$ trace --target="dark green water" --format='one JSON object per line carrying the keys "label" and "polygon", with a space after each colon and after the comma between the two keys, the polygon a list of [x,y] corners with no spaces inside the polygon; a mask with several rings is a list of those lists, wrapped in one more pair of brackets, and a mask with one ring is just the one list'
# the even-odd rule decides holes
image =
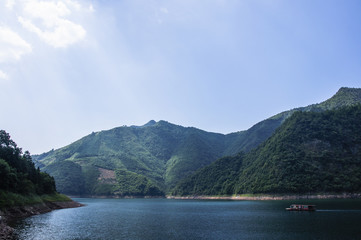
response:
{"label": "dark green water", "polygon": [[[45,214],[31,217],[16,223],[16,227],[19,239],[50,239],[54,240],[61,239],[361,239],[361,200],[325,200],[303,201],[211,201],[152,199],[74,199],[87,205],[80,208],[58,210]],[[315,212],[288,212],[284,210],[292,203],[301,203],[316,204],[319,210]]]}

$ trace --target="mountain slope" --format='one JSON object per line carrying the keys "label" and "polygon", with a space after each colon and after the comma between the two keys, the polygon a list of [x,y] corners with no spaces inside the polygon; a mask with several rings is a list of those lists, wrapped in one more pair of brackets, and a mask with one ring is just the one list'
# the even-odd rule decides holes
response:
{"label": "mountain slope", "polygon": [[240,153],[236,156],[230,157],[224,157],[219,159],[207,166],[198,170],[197,172],[186,178],[180,181],[177,185],[172,191],[172,195],[179,196],[196,195],[232,195],[235,191],[235,183],[239,177],[239,171],[242,165],[242,161],[244,157],[244,153]]}
{"label": "mountain slope", "polygon": [[[128,127],[122,127],[91,134],[63,148],[34,157],[37,164],[56,178],[59,191],[71,194],[111,194],[117,191],[120,184],[114,171],[119,169],[127,171],[127,175],[134,173],[143,176],[162,192],[175,185],[179,180],[192,173],[197,169],[205,166],[222,156],[225,147],[223,134],[210,133],[194,128],[186,128],[163,121],[156,122],[152,121],[141,127],[132,126]],[[110,176],[106,177],[102,176],[105,171],[110,171]],[[77,187],[73,186],[75,181]]]}
{"label": "mountain slope", "polygon": [[[218,160],[184,180],[173,191],[173,195],[215,195],[249,193],[308,193],[331,192],[361,192],[361,105],[351,106],[322,112],[296,112],[289,118],[282,125],[273,135],[256,149],[244,155]],[[216,188],[213,186],[221,186]]]}
{"label": "mountain slope", "polygon": [[[234,155],[242,151],[247,153],[269,138],[282,123],[294,113],[298,111],[309,112],[318,112],[350,105],[361,103],[361,89],[341,88],[333,97],[319,104],[311,105],[307,107],[293,109],[276,115],[256,124],[248,130],[225,135],[223,134],[211,133],[190,127],[186,128],[163,121],[156,122],[152,121],[142,126],[121,127],[95,133],[89,135],[63,148],[33,157],[37,165],[55,177],[58,191],[70,194],[110,195],[118,191],[120,183],[118,179],[129,179],[117,175],[115,170],[122,170],[127,171],[125,177],[132,173],[146,177],[146,181],[153,184],[157,190],[152,192],[166,192],[173,188],[177,183],[201,168],[208,165],[217,159],[221,157]],[[126,184],[132,185],[132,181]]]}
{"label": "mountain slope", "polygon": [[[268,139],[281,124],[294,113],[298,111],[307,112],[320,112],[328,110],[337,109],[341,107],[350,106],[361,103],[361,88],[351,88],[341,87],[335,95],[323,102],[317,104],[313,104],[305,107],[301,107],[285,111],[269,118],[256,124],[252,127],[246,131],[238,133],[235,141],[230,141],[226,151],[225,155],[233,155],[238,152],[242,151],[247,152],[258,146],[261,143]],[[232,133],[226,136],[231,137]]]}
{"label": "mountain slope", "polygon": [[296,113],[288,120],[280,128],[259,150],[251,153],[244,160],[244,168],[237,184],[235,193],[254,192],[298,192],[350,192],[361,191],[361,105],[320,113]]}

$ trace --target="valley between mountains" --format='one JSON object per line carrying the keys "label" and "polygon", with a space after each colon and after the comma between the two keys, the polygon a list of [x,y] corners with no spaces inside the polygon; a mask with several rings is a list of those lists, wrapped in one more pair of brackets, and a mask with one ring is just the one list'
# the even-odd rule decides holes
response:
{"label": "valley between mountains", "polygon": [[55,178],[57,190],[62,193],[79,196],[135,197],[175,195],[181,196],[198,195],[228,195],[248,193],[284,193],[361,192],[361,89],[351,88],[342,88],[333,96],[324,102],[294,109],[280,113],[256,124],[248,130],[227,134],[212,133],[191,127],[184,127],[164,121],[151,121],[142,126],[125,126],[98,132],[94,132],[63,148],[32,156],[35,165]]}

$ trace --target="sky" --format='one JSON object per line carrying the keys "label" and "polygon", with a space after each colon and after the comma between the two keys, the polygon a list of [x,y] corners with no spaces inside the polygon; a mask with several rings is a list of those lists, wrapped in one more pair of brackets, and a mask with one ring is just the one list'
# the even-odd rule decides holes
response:
{"label": "sky", "polygon": [[361,87],[361,1],[356,0],[134,0],[0,0],[0,85],[1,97],[0,128],[8,132],[19,147],[33,154],[38,154],[65,146],[93,132],[110,129],[119,126],[142,125],[151,120],[163,120],[186,127],[191,126],[212,132],[229,133],[248,129],[256,123],[283,111],[324,101],[334,95],[340,87]]}

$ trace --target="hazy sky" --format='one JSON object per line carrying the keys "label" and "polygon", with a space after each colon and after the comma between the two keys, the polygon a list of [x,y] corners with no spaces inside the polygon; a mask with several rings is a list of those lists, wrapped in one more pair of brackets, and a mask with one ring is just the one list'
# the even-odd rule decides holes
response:
{"label": "hazy sky", "polygon": [[94,131],[104,130],[123,125],[142,125],[151,120],[165,120],[182,126],[192,126],[213,132],[228,133],[247,129],[256,123],[282,111],[323,101],[332,96],[342,86],[361,88],[361,0],[163,0],[0,0],[0,75],[1,103],[0,128],[6,130],[20,147],[35,154],[64,146]]}

